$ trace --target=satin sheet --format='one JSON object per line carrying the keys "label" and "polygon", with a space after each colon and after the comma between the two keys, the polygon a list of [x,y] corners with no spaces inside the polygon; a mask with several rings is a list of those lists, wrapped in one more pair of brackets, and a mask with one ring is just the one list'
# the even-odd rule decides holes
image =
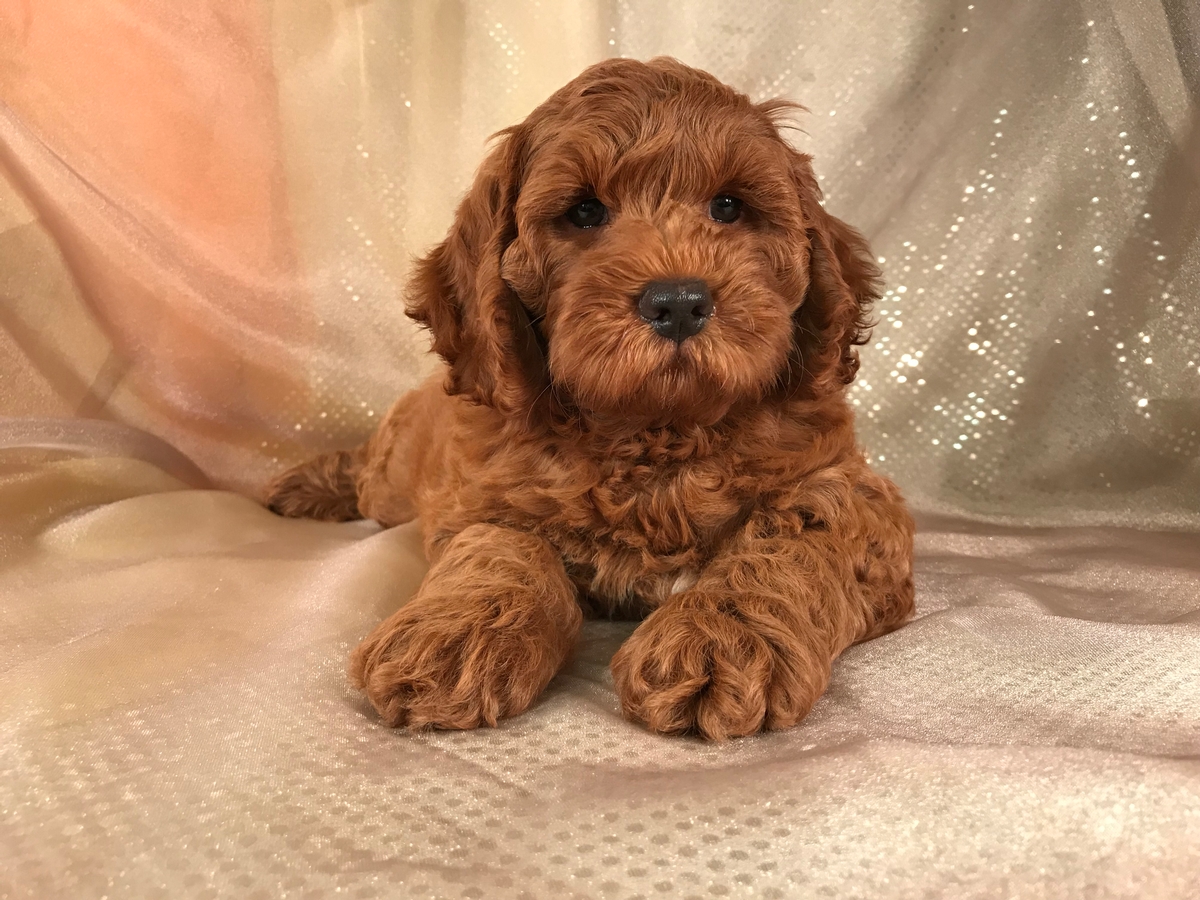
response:
{"label": "satin sheet", "polygon": [[532,710],[495,730],[411,735],[382,727],[342,674],[351,645],[414,590],[423,570],[416,529],[283,521],[233,493],[192,490],[144,461],[0,453],[1,552],[0,589],[0,895],[6,898],[163,897],[709,898],[714,897],[1195,898],[1200,890],[1200,536],[1100,528],[1020,529],[925,517],[918,538],[918,619],[906,628],[843,654],[827,695],[795,730],[718,745],[650,735],[620,717],[606,664],[631,624],[588,622],[578,655]]}

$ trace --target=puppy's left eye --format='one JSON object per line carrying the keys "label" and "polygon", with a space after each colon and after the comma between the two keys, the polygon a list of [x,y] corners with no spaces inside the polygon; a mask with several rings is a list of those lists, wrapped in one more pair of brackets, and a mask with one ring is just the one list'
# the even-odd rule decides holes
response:
{"label": "puppy's left eye", "polygon": [[713,220],[723,223],[733,223],[740,218],[743,204],[741,200],[731,195],[722,194],[713,198],[710,204],[709,213]]}
{"label": "puppy's left eye", "polygon": [[607,207],[598,199],[593,197],[576,204],[567,210],[566,217],[575,226],[581,228],[592,228],[603,224],[607,221],[608,215]]}

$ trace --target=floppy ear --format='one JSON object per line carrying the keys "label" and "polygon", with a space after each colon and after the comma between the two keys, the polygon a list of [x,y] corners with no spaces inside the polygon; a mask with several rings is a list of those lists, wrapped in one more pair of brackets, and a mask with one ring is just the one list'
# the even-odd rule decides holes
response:
{"label": "floppy ear", "polygon": [[483,163],[467,196],[461,201],[446,239],[418,262],[407,291],[407,315],[431,330],[433,348],[450,366],[447,391],[510,413],[527,410],[541,393],[546,379],[545,359],[525,308],[501,276],[502,255],[517,233],[514,211],[522,175],[523,135],[519,126],[500,133],[500,141]]}
{"label": "floppy ear", "polygon": [[794,174],[805,218],[809,244],[808,265],[808,287],[804,301],[794,315],[795,330],[789,382],[796,395],[816,399],[837,391],[853,381],[859,365],[856,347],[868,341],[871,325],[870,312],[881,291],[881,274],[865,238],[855,229],[825,211],[820,203],[821,193],[806,156],[796,153]]}

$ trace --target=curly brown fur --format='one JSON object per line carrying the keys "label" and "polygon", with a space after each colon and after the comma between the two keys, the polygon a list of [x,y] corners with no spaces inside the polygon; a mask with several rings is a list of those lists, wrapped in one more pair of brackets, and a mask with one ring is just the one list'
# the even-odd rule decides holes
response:
{"label": "curly brown fur", "polygon": [[[409,314],[428,327],[448,372],[398,401],[372,439],[345,459],[321,458],[282,476],[272,488],[271,507],[286,514],[360,514],[390,526],[419,517],[432,567],[416,597],[374,632],[353,655],[351,674],[389,724],[457,728],[494,723],[529,706],[566,659],[579,631],[579,605],[610,614],[649,614],[612,661],[624,713],[657,731],[722,738],[793,725],[806,714],[828,683],[832,662],[849,645],[895,628],[912,614],[912,522],[894,485],[869,469],[856,445],[844,387],[853,379],[879,274],[862,235],[824,211],[809,161],[780,138],[775,121],[787,103],[756,104],[711,77],[672,60],[613,60],[593,66],[498,139],[444,242],[419,262],[410,287]],[[704,329],[679,343],[663,337],[638,316],[638,298],[650,281],[703,279],[716,307]],[[577,229],[564,213],[591,195],[610,209],[604,225]],[[714,222],[708,201],[721,193],[745,202],[737,222]]]}

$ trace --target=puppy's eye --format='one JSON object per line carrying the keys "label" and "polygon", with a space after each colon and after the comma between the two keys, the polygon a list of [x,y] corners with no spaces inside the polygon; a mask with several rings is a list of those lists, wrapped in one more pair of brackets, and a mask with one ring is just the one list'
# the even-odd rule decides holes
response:
{"label": "puppy's eye", "polygon": [[713,198],[710,204],[709,213],[713,220],[723,223],[733,223],[740,218],[743,204],[741,200],[731,195],[722,194]]}
{"label": "puppy's eye", "polygon": [[566,211],[566,217],[575,226],[581,228],[591,228],[604,224],[608,218],[608,209],[599,199],[593,197],[576,204]]}

